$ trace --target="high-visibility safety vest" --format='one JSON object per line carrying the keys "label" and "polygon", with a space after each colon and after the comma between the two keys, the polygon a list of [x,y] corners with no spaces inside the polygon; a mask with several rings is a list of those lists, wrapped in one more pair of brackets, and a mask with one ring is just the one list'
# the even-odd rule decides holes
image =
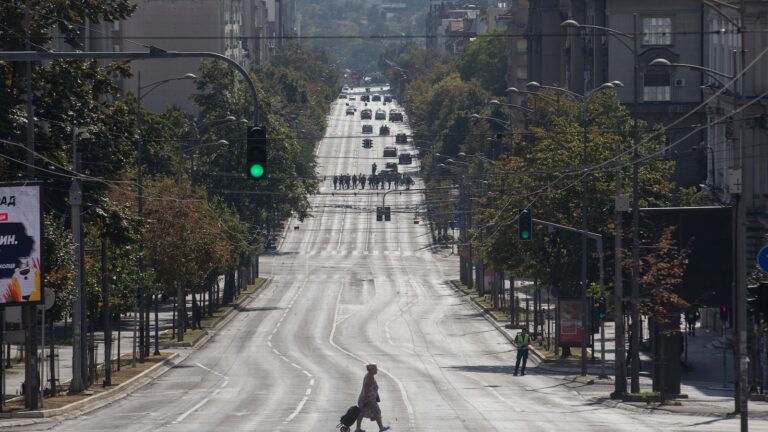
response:
{"label": "high-visibility safety vest", "polygon": [[517,344],[519,348],[528,348],[528,346],[530,342],[530,336],[527,334],[520,333],[516,336],[515,341],[516,345]]}

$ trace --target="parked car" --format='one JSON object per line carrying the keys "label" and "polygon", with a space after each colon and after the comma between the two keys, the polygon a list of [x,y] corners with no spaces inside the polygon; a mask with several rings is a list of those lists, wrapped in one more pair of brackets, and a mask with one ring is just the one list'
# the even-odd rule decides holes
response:
{"label": "parked car", "polygon": [[383,157],[397,157],[397,148],[392,146],[388,146],[384,148],[383,153]]}
{"label": "parked car", "polygon": [[343,94],[339,94],[338,99],[347,99],[347,95],[342,93]]}
{"label": "parked car", "polygon": [[412,161],[412,157],[410,153],[402,153],[398,156],[398,160],[399,164],[411,165]]}
{"label": "parked car", "polygon": [[387,162],[385,165],[385,170],[391,170],[395,173],[399,172],[398,171],[398,164],[394,162]]}
{"label": "parked car", "polygon": [[360,97],[360,101],[365,102],[370,102],[370,95],[361,95]]}
{"label": "parked car", "polygon": [[373,132],[373,126],[370,124],[365,124],[363,125],[362,126],[362,134],[372,134]]}
{"label": "parked car", "polygon": [[387,116],[386,115],[386,111],[385,111],[382,109],[377,109],[375,115],[375,119],[378,120],[386,120]]}
{"label": "parked car", "polygon": [[354,115],[356,111],[356,108],[352,106],[350,106],[346,108],[346,115]]}
{"label": "parked car", "polygon": [[377,102],[381,102],[381,95],[377,94],[374,94],[372,97],[372,101]]}
{"label": "parked car", "polygon": [[369,138],[366,138],[362,140],[362,146],[365,148],[372,148],[373,144],[373,140]]}
{"label": "parked car", "polygon": [[347,98],[351,101],[353,101],[357,100],[356,97],[357,96],[351,95]]}
{"label": "parked car", "polygon": [[379,129],[379,135],[382,136],[389,136],[390,134],[390,129],[388,126],[384,125],[381,125]]}
{"label": "parked car", "polygon": [[407,135],[404,133],[397,133],[395,137],[395,143],[400,144],[407,144],[408,140]]}
{"label": "parked car", "polygon": [[391,95],[385,95],[383,100],[385,103],[389,103],[393,102],[393,99]]}
{"label": "parked car", "polygon": [[373,110],[365,108],[367,109],[363,109],[360,113],[360,116],[361,120],[368,119],[369,121],[372,117],[372,111]]}

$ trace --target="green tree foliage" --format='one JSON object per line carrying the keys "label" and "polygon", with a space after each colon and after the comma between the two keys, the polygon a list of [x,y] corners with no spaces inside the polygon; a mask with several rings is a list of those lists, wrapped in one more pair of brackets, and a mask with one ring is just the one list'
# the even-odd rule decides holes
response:
{"label": "green tree foliage", "polygon": [[499,30],[477,38],[469,43],[464,52],[455,60],[456,67],[463,81],[478,80],[482,86],[492,94],[498,96],[504,96],[506,88],[506,76],[507,66],[506,47],[507,41],[503,30]]}
{"label": "green tree foliage", "polygon": [[[610,238],[612,233],[615,178],[614,163],[600,165],[614,157],[616,143],[630,149],[632,141],[632,122],[628,111],[619,104],[615,94],[604,92],[595,97],[589,105],[588,117],[586,166],[593,167],[585,177],[583,170],[583,126],[581,105],[570,98],[545,93],[552,101],[537,100],[537,111],[527,134],[510,137],[511,154],[489,167],[491,175],[489,189],[495,193],[486,195],[487,206],[478,210],[475,240],[478,252],[496,268],[519,272],[522,255],[530,258],[525,273],[547,284],[560,287],[563,295],[578,294],[580,259],[580,237],[576,234],[536,230],[535,240],[524,244],[517,240],[516,214],[519,209],[530,208],[536,218],[574,227],[581,227],[581,191],[585,186],[589,229]],[[668,203],[674,187],[669,181],[673,168],[673,162],[651,157],[640,169],[641,206],[662,206]],[[641,138],[641,156],[650,156],[662,145],[663,135],[645,132]],[[597,272],[594,243],[590,241],[590,279],[595,281]],[[631,171],[630,155],[625,152],[620,158],[623,174],[627,179]],[[605,265],[607,282],[612,280],[611,271],[613,267],[609,259]],[[625,183],[625,193],[629,193],[629,184]]]}

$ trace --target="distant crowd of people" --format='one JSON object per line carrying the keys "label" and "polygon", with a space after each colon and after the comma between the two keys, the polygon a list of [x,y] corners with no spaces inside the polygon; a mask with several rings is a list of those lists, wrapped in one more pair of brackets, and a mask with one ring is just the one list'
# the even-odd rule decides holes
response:
{"label": "distant crowd of people", "polygon": [[407,191],[415,182],[410,175],[398,173],[390,172],[388,173],[372,174],[368,176],[362,173],[358,175],[354,174],[350,175],[351,174],[334,175],[332,180],[334,189],[365,189],[367,183],[369,189],[386,189],[391,189],[394,183],[395,190],[403,186]]}

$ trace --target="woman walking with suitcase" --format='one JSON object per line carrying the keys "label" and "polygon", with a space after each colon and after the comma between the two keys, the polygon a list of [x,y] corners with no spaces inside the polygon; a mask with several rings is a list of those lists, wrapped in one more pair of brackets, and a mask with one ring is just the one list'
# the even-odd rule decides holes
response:
{"label": "woman walking with suitcase", "polygon": [[368,372],[364,378],[362,389],[358,399],[358,405],[362,411],[357,419],[357,424],[355,432],[364,432],[361,428],[361,423],[363,418],[368,418],[377,423],[380,432],[391,429],[389,426],[383,426],[381,412],[379,405],[380,400],[378,392],[378,385],[374,377],[378,372],[376,364],[367,364],[366,368]]}

